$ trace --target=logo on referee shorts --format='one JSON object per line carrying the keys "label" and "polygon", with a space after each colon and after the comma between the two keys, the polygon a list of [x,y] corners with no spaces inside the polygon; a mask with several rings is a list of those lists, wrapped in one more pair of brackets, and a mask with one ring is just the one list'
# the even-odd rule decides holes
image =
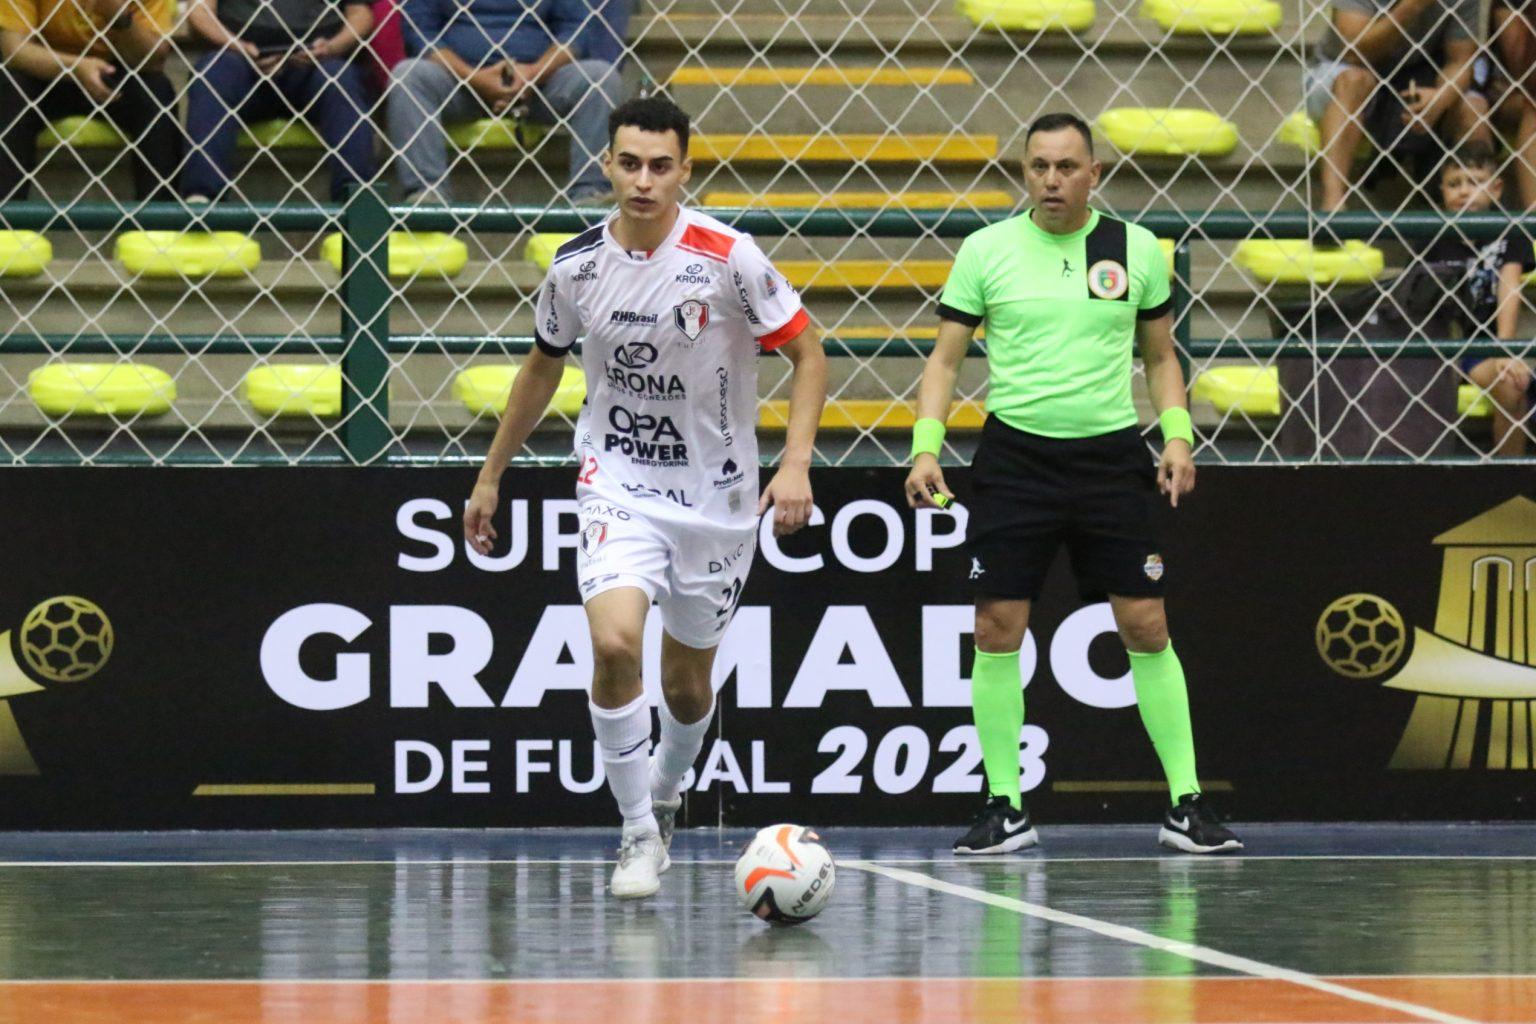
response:
{"label": "logo on referee shorts", "polygon": [[583,530],[580,539],[581,550],[586,556],[591,557],[604,541],[607,534],[607,523],[601,520],[591,520]]}
{"label": "logo on referee shorts", "polygon": [[1160,554],[1152,554],[1147,556],[1143,569],[1144,573],[1149,580],[1157,582],[1164,576],[1165,567]]}
{"label": "logo on referee shorts", "polygon": [[674,307],[674,321],[679,330],[691,341],[696,341],[709,321],[709,309],[708,304],[694,299],[690,299]]}
{"label": "logo on referee shorts", "polygon": [[1117,261],[1105,259],[1096,263],[1088,270],[1088,287],[1095,296],[1102,299],[1111,300],[1119,299],[1126,293],[1128,286],[1128,275],[1124,266]]}

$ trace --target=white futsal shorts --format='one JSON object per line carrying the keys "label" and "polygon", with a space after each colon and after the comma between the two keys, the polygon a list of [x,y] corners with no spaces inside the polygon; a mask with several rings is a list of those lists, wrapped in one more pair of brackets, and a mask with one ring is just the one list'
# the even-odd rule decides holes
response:
{"label": "white futsal shorts", "polygon": [[583,603],[610,589],[629,586],[643,590],[660,607],[664,631],[686,646],[706,650],[719,644],[738,604],[755,552],[757,528],[730,528],[704,523],[681,524],[667,520],[649,519],[633,509],[602,498],[589,497],[581,501],[579,512],[581,530],[577,561],[578,582]]}

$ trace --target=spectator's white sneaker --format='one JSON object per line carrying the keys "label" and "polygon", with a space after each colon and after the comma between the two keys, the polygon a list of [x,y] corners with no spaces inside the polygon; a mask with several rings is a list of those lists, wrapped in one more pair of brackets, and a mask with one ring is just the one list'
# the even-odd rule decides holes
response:
{"label": "spectator's white sneaker", "polygon": [[626,830],[622,838],[618,864],[612,875],[610,888],[614,896],[620,899],[638,899],[654,895],[660,888],[659,874],[670,866],[670,860],[659,833],[637,830]]}

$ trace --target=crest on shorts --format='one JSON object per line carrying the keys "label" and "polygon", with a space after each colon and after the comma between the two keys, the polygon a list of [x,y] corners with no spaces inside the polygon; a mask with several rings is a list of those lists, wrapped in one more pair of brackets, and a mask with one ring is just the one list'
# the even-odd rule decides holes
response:
{"label": "crest on shorts", "polygon": [[696,341],[709,322],[709,308],[707,303],[698,300],[690,299],[674,307],[674,321],[679,330],[691,341]]}
{"label": "crest on shorts", "polygon": [[1157,582],[1164,576],[1165,567],[1160,554],[1152,554],[1147,556],[1143,569],[1144,573],[1149,580]]}
{"label": "crest on shorts", "polygon": [[1128,275],[1124,266],[1115,260],[1105,259],[1097,262],[1089,268],[1087,277],[1089,290],[1096,297],[1108,300],[1118,299],[1125,295],[1128,288]]}
{"label": "crest on shorts", "polygon": [[584,528],[580,537],[580,545],[582,552],[590,558],[605,540],[607,533],[607,525],[605,521],[599,520],[592,520]]}

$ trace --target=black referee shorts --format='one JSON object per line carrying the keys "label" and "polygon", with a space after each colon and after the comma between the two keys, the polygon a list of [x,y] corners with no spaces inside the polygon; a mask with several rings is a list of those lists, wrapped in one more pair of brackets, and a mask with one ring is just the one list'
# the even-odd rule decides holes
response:
{"label": "black referee shorts", "polygon": [[1083,600],[1100,601],[1110,594],[1131,597],[1161,597],[1164,592],[1164,565],[1152,529],[1152,512],[1157,495],[1156,468],[1137,427],[1080,439],[1051,438],[1020,431],[989,415],[973,463],[973,497],[969,506],[968,551],[972,558],[970,577],[977,597],[1036,600],[1059,546],[1065,543]]}

